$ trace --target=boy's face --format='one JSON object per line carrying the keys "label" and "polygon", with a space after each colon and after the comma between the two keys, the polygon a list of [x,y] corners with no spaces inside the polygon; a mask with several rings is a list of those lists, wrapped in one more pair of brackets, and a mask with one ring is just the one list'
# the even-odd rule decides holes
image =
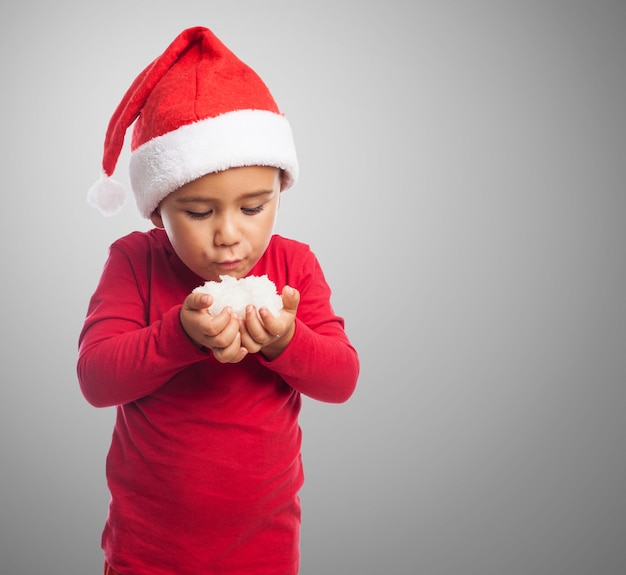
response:
{"label": "boy's face", "polygon": [[165,230],[177,254],[186,266],[206,281],[219,281],[219,275],[228,275],[237,278],[244,277],[258,261],[268,246],[273,230],[278,210],[280,193],[280,170],[274,167],[253,166],[230,169],[206,175],[177,189],[165,198],[151,217],[153,224]]}

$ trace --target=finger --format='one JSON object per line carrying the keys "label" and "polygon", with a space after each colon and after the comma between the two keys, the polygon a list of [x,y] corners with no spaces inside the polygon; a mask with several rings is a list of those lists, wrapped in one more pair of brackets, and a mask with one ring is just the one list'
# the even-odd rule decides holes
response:
{"label": "finger", "polygon": [[251,353],[257,353],[262,347],[262,345],[253,339],[246,329],[245,322],[241,320],[240,328],[241,340],[241,346],[246,349]]}
{"label": "finger", "polygon": [[289,286],[285,286],[282,291],[283,308],[277,318],[268,308],[264,307],[259,309],[259,314],[262,327],[268,333],[275,337],[280,337],[292,322],[295,317],[300,299],[299,291]]}
{"label": "finger", "polygon": [[246,349],[241,346],[241,337],[238,331],[234,339],[228,346],[221,348],[214,348],[212,351],[216,359],[222,363],[235,363],[241,361],[248,353]]}
{"label": "finger", "polygon": [[[256,335],[252,335],[248,329],[247,320],[243,319],[245,320],[240,320],[240,331],[242,338],[242,346],[248,349],[252,353],[256,353],[262,348],[263,344],[263,340],[269,336],[266,333],[264,338],[259,336],[255,328]],[[255,317],[251,322],[256,320]]]}
{"label": "finger", "polygon": [[270,335],[262,321],[260,316],[255,307],[251,305],[246,307],[245,324],[245,329],[254,341],[262,344],[267,342]]}
{"label": "finger", "polygon": [[186,297],[184,305],[185,305],[186,309],[193,310],[201,310],[209,308],[213,302],[213,298],[210,294],[195,292],[193,292]]}
{"label": "finger", "polygon": [[262,320],[262,324],[266,337],[263,343],[268,343],[277,337],[279,337],[284,331],[289,322],[286,318],[284,311],[281,311],[281,315],[278,317],[274,316],[272,312],[267,308],[263,307],[259,311]]}
{"label": "finger", "polygon": [[[215,346],[213,338],[220,336],[232,321],[232,315],[225,311],[216,316],[209,315],[208,310],[203,311],[194,311],[190,313],[198,314],[196,317],[200,327],[202,334],[207,340],[204,345],[211,348]],[[231,341],[234,336],[235,330],[230,330],[231,337],[227,341],[225,337],[219,343],[224,345],[217,345],[221,347]],[[226,336],[229,334],[222,334]]]}
{"label": "finger", "polygon": [[229,362],[232,363],[237,363],[241,361],[247,356],[249,352],[248,351],[245,347],[241,347],[237,355]]}
{"label": "finger", "polygon": [[235,314],[229,308],[225,308],[219,315],[215,317],[206,315],[209,324],[207,332],[210,342],[209,348],[226,348],[231,344],[239,332],[239,321]]}
{"label": "finger", "polygon": [[300,300],[300,294],[298,290],[290,286],[287,285],[283,288],[281,296],[283,301],[283,308],[284,310],[295,314]]}

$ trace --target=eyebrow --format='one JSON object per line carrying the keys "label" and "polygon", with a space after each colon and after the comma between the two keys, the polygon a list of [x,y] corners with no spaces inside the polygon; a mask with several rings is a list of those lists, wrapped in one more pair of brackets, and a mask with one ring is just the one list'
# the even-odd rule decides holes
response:
{"label": "eyebrow", "polygon": [[[179,204],[204,203],[209,202],[216,201],[216,198],[205,196],[184,196],[175,199],[175,202]],[[242,200],[262,197],[271,195],[275,192],[272,188],[267,190],[260,190],[243,194],[237,197],[236,200]]]}

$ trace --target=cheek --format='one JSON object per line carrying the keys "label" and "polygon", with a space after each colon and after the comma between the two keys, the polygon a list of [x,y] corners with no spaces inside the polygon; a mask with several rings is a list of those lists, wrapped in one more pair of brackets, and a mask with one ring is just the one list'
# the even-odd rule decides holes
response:
{"label": "cheek", "polygon": [[276,214],[275,210],[264,212],[264,213],[262,218],[255,227],[254,231],[255,235],[258,239],[262,239],[271,235],[273,231],[276,220]]}
{"label": "cheek", "polygon": [[200,228],[189,224],[188,222],[173,219],[165,222],[165,229],[170,241],[178,253],[189,253],[195,250],[197,245],[201,244],[202,240],[200,236]]}
{"label": "cheek", "polygon": [[268,219],[268,225],[272,226],[273,227],[277,219],[279,209],[280,205],[279,197],[275,203],[271,208],[267,210],[268,214],[267,213]]}

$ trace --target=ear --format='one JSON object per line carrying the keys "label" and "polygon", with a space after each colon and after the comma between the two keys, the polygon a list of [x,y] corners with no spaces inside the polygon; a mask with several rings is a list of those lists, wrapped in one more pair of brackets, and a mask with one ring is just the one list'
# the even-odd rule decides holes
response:
{"label": "ear", "polygon": [[150,219],[154,226],[158,228],[164,229],[164,226],[162,218],[160,212],[159,208],[157,207],[152,214],[151,213]]}

